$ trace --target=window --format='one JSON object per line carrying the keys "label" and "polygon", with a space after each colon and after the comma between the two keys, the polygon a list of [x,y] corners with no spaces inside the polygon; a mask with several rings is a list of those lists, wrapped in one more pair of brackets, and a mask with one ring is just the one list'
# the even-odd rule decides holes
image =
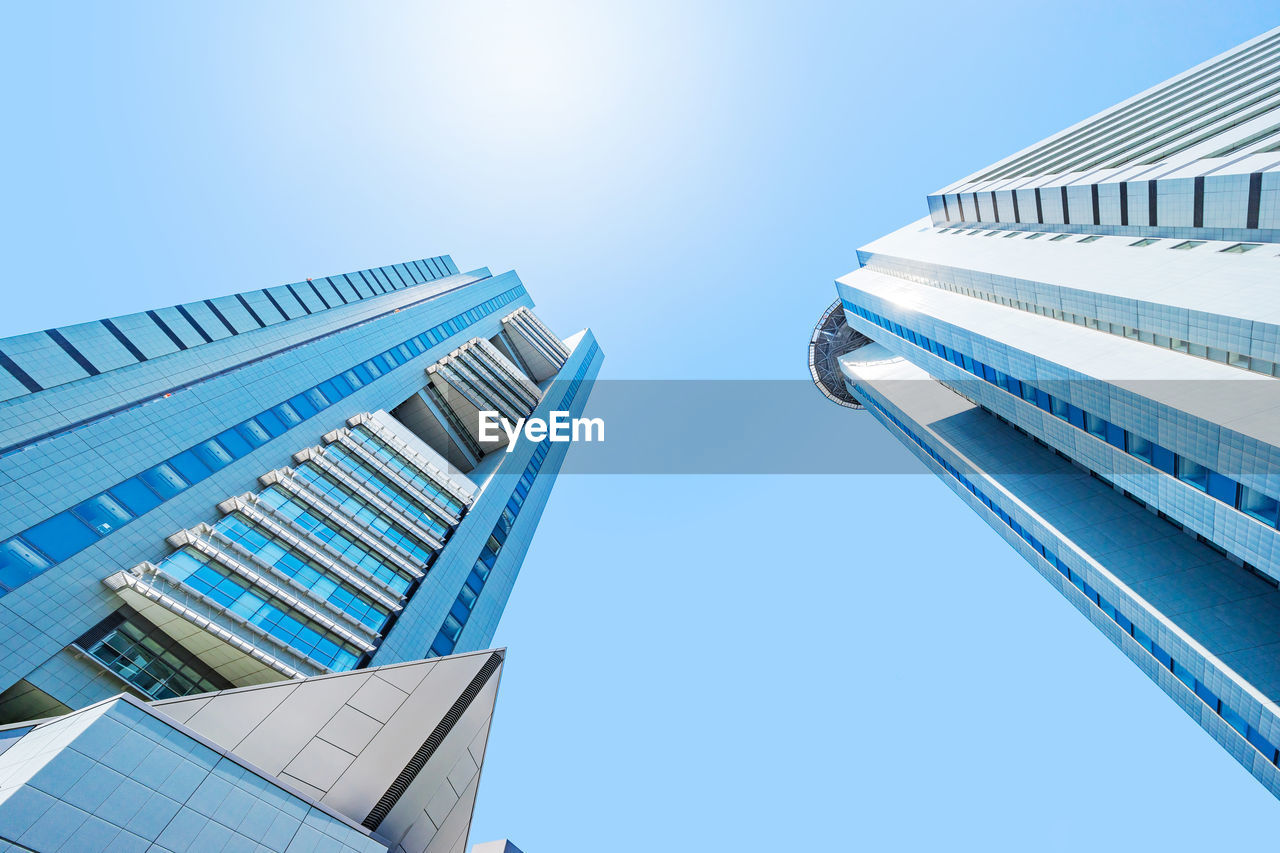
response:
{"label": "window", "polygon": [[1091,243],[1099,240],[1102,238],[1098,235],[1092,235],[1084,238],[1078,241],[1080,243]]}
{"label": "window", "polygon": [[1015,231],[1011,231],[1005,234],[1005,239],[1016,237],[1020,232]]}
{"label": "window", "polygon": [[1222,250],[1222,253],[1226,253],[1243,254],[1259,247],[1262,244],[1256,243],[1238,243]]}
{"label": "window", "polygon": [[1246,513],[1274,527],[1280,522],[1280,501],[1241,484],[1240,489],[1240,509]]}
{"label": "window", "polygon": [[1208,491],[1208,468],[1183,457],[1178,457],[1176,466],[1178,478],[1202,491]]}
{"label": "window", "polygon": [[1068,239],[1071,235],[1063,233],[1065,234],[1060,234],[1054,237],[1049,241],[1053,242],[1062,241]]}
{"label": "window", "polygon": [[95,532],[69,512],[63,512],[27,530],[23,535],[24,539],[56,563],[66,559],[96,541]]}
{"label": "window", "polygon": [[1036,239],[1044,235],[1038,232],[1027,235],[1026,239],[1031,240]]}
{"label": "window", "polygon": [[1130,244],[1131,247],[1144,247],[1152,245],[1158,242],[1158,239],[1145,238]]}
{"label": "window", "polygon": [[1204,244],[1207,241],[1193,240],[1188,240],[1179,243],[1173,246],[1172,249],[1179,250],[1189,250]]}
{"label": "window", "polygon": [[118,502],[105,493],[83,502],[72,510],[77,517],[91,528],[101,537],[107,534],[133,519],[131,513]]}
{"label": "window", "polygon": [[1130,434],[1128,437],[1128,452],[1132,455],[1150,464],[1153,464],[1154,445],[1152,441]]}

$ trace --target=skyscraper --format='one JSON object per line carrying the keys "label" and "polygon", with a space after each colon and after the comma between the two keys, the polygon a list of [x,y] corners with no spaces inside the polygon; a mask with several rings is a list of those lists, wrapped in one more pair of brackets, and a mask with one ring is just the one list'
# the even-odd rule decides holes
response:
{"label": "skyscraper", "polygon": [[[83,726],[140,725],[140,714],[191,729],[178,737],[205,739],[307,796],[323,811],[329,803],[326,751],[361,752],[424,685],[443,716],[437,735],[444,739],[482,693],[490,711],[502,654],[467,655],[488,647],[568,445],[558,442],[485,438],[476,414],[492,410],[512,419],[558,411],[580,414],[603,356],[589,329],[561,340],[531,310],[533,303],[515,272],[461,271],[444,256],[279,286],[0,340],[0,500],[5,508],[0,551],[0,725],[78,712],[65,743],[46,725],[0,731],[0,752],[31,751],[36,740],[72,750]],[[338,692],[366,691],[349,715],[370,737],[329,733],[301,704],[276,727],[303,733],[290,754],[228,741],[232,718],[264,720],[299,683],[321,708]],[[174,718],[174,700],[211,692],[198,702],[227,711]],[[387,759],[359,785],[387,787],[405,760]],[[0,812],[16,790],[25,783],[17,770],[0,781]],[[388,810],[433,757],[435,744],[397,788]],[[338,818],[373,829],[388,817],[375,811]],[[405,670],[390,666],[442,656],[451,663]],[[468,783],[448,765],[454,805]],[[372,686],[360,687],[354,672],[372,667]],[[381,711],[370,710],[387,695],[401,696]],[[412,722],[429,730],[432,717],[425,712]],[[439,850],[465,844],[465,831]]]}
{"label": "skyscraper", "polygon": [[[857,250],[857,269],[836,281],[838,299],[821,318],[809,344],[811,374],[823,393],[840,405],[869,411],[1266,787],[1280,797],[1280,403],[1280,92],[1280,33],[1278,28],[927,196],[928,216]],[[976,568],[960,565],[978,583],[990,582]]]}

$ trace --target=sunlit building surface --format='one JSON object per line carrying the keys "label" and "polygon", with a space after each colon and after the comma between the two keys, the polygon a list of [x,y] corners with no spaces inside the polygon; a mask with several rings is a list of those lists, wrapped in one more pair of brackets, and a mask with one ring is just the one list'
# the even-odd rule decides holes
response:
{"label": "sunlit building surface", "polygon": [[[457,830],[453,806],[465,799],[463,830],[425,840],[421,823],[400,821],[401,834],[369,826],[364,803],[331,805],[320,763],[337,772],[338,750],[359,765],[365,754],[357,736],[337,743],[315,716],[278,718],[312,736],[294,755],[250,753],[225,738],[234,721],[175,715],[179,698],[217,694],[208,707],[268,715],[260,697],[331,697],[349,688],[391,694],[380,683],[449,707],[466,694],[469,680],[420,678],[410,690],[408,673],[464,672],[462,661],[493,661],[476,691],[495,690],[502,654],[470,655],[489,646],[568,444],[483,439],[477,414],[493,410],[513,419],[564,411],[580,416],[603,356],[589,329],[563,339],[546,328],[516,273],[462,272],[445,256],[300,282],[0,340],[0,524],[0,724],[36,720],[0,732],[11,762],[33,749],[74,752],[88,732],[145,726],[155,737],[195,740],[305,802],[308,813],[355,824],[350,848],[464,850],[475,786],[454,774],[454,804],[413,802]],[[15,832],[25,769],[0,780],[0,839],[33,847]],[[432,730],[404,734],[369,772],[391,784]],[[132,832],[110,815],[57,799],[75,813]],[[132,840],[122,836],[101,849],[127,849]],[[97,850],[88,834],[65,842]],[[371,716],[386,726],[394,708]]]}
{"label": "sunlit building surface", "polygon": [[[818,324],[809,348],[814,381],[837,404],[868,410],[1267,788],[1280,796],[1280,418],[1280,102],[1280,30],[1274,30],[928,196],[927,217],[859,249],[857,269],[836,281],[838,299]],[[986,584],[980,565],[952,565]]]}

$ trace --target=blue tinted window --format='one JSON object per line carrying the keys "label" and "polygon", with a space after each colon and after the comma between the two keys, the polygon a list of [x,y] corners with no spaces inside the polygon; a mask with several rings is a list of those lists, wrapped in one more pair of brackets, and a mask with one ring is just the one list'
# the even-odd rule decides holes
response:
{"label": "blue tinted window", "polygon": [[1248,727],[1244,719],[1230,707],[1224,703],[1220,705],[1220,712],[1224,720],[1243,736],[1247,736]]}
{"label": "blue tinted window", "polygon": [[124,506],[105,493],[89,499],[76,506],[72,511],[77,517],[91,528],[98,536],[104,536],[131,520],[133,516]]}
{"label": "blue tinted window", "polygon": [[260,424],[251,419],[236,426],[235,431],[249,444],[254,448],[259,447],[267,443],[271,437]]}
{"label": "blue tinted window", "polygon": [[1171,451],[1157,444],[1153,444],[1152,458],[1151,463],[1159,469],[1171,475],[1175,474],[1175,454]]}
{"label": "blue tinted window", "polygon": [[234,429],[219,434],[217,437],[218,442],[232,454],[236,458],[240,458],[252,451],[253,447],[241,434]]}
{"label": "blue tinted window", "polygon": [[136,516],[140,516],[161,503],[160,498],[139,480],[135,478],[130,478],[109,490],[109,494],[120,502]]}
{"label": "blue tinted window", "polygon": [[285,424],[288,429],[301,423],[302,419],[299,413],[295,410],[286,402],[273,407],[271,411]]}
{"label": "blue tinted window", "polygon": [[1248,726],[1246,736],[1250,743],[1254,745],[1269,761],[1276,762],[1276,748],[1268,739],[1264,737],[1255,729],[1251,726]]}
{"label": "blue tinted window", "polygon": [[63,512],[25,531],[23,539],[36,548],[55,563],[60,562],[77,553],[97,540],[95,533],[86,525],[69,512]]}
{"label": "blue tinted window", "polygon": [[318,410],[316,406],[303,394],[299,394],[288,401],[290,406],[305,420],[315,414]]}
{"label": "blue tinted window", "polygon": [[1234,507],[1237,502],[1237,482],[1216,472],[1209,472],[1208,491],[1211,497],[1229,504]]}
{"label": "blue tinted window", "polygon": [[1108,422],[1106,426],[1106,439],[1108,443],[1123,451],[1126,443],[1125,439],[1126,431],[1114,424]]}
{"label": "blue tinted window", "polygon": [[8,590],[14,589],[44,571],[52,565],[49,560],[16,537],[0,544],[0,585]]}
{"label": "blue tinted window", "polygon": [[437,637],[433,643],[430,651],[437,656],[442,656],[450,654],[454,647],[454,643],[442,632]]}
{"label": "blue tinted window", "polygon": [[1153,462],[1154,445],[1151,441],[1129,433],[1128,440],[1128,452],[1132,455],[1140,459],[1149,463]]}
{"label": "blue tinted window", "polygon": [[1208,468],[1183,457],[1179,457],[1177,463],[1177,475],[1179,479],[1203,491],[1208,490]]}
{"label": "blue tinted window", "polygon": [[208,467],[203,464],[191,451],[184,451],[167,461],[177,470],[188,483],[195,483],[201,481],[211,473]]}
{"label": "blue tinted window", "polygon": [[1181,681],[1189,688],[1195,691],[1197,682],[1193,674],[1181,663],[1175,660],[1173,664],[1172,670],[1176,677]]}
{"label": "blue tinted window", "polygon": [[1194,689],[1196,694],[1212,709],[1216,712],[1219,708],[1219,698],[1202,683],[1196,679]]}
{"label": "blue tinted window", "polygon": [[1084,416],[1085,420],[1085,428],[1090,434],[1101,439],[1106,440],[1108,423],[1105,419],[1091,413],[1086,412]]}
{"label": "blue tinted window", "polygon": [[1280,503],[1276,499],[1241,484],[1240,491],[1240,509],[1273,527],[1277,525]]}
{"label": "blue tinted window", "polygon": [[199,445],[192,450],[204,465],[214,472],[231,463],[234,458],[230,452],[214,439],[211,439]]}
{"label": "blue tinted window", "polygon": [[1079,429],[1085,429],[1085,421],[1084,412],[1080,408],[1068,403],[1067,406],[1068,414],[1067,421]]}
{"label": "blue tinted window", "polygon": [[185,489],[188,485],[179,474],[172,467],[165,463],[161,463],[137,476],[157,494],[162,498],[167,500]]}
{"label": "blue tinted window", "polygon": [[287,428],[277,415],[270,411],[259,414],[254,418],[266,431],[273,438],[283,434],[287,431]]}

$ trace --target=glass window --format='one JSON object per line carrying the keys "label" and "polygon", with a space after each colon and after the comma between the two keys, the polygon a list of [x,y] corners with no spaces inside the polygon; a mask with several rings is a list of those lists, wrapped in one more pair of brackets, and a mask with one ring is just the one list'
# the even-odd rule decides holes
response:
{"label": "glass window", "polygon": [[1068,239],[1071,235],[1063,233],[1051,238],[1050,242],[1062,241]]}
{"label": "glass window", "polygon": [[1114,424],[1108,422],[1106,440],[1113,446],[1123,451],[1126,445],[1126,431]]}
{"label": "glass window", "polygon": [[287,428],[277,415],[270,411],[266,411],[258,415],[253,419],[262,425],[263,427],[272,438],[281,435],[287,431]]}
{"label": "glass window", "polygon": [[1091,434],[1106,441],[1108,423],[1106,420],[1091,413],[1085,413],[1085,428]]}
{"label": "glass window", "polygon": [[161,499],[137,478],[131,478],[108,490],[110,495],[122,504],[136,516],[140,516],[161,503]]}
{"label": "glass window", "polygon": [[206,467],[213,471],[218,470],[233,462],[233,455],[213,438],[195,447],[192,451]]}
{"label": "glass window", "polygon": [[1220,705],[1220,699],[1202,683],[1196,680],[1194,690],[1197,695],[1215,712],[1219,711]]}
{"label": "glass window", "polygon": [[1242,484],[1240,488],[1240,509],[1250,515],[1274,527],[1280,522],[1280,501]]}
{"label": "glass window", "polygon": [[304,420],[317,413],[318,410],[314,403],[304,394],[299,394],[288,401],[289,406]]}
{"label": "glass window", "polygon": [[1243,736],[1247,736],[1248,727],[1244,719],[1231,708],[1224,703],[1222,703],[1219,710],[1224,720]]}
{"label": "glass window", "polygon": [[1173,452],[1157,444],[1153,444],[1152,457],[1152,464],[1156,467],[1168,474],[1173,475],[1175,472],[1175,463],[1176,457]]}
{"label": "glass window", "polygon": [[250,419],[238,425],[235,429],[238,434],[249,444],[254,448],[259,447],[267,443],[272,438],[261,425],[254,420]]}
{"label": "glass window", "polygon": [[1144,238],[1130,244],[1131,247],[1144,247],[1152,245],[1158,242],[1158,239]]}
{"label": "glass window", "polygon": [[1248,726],[1246,736],[1249,742],[1255,746],[1268,760],[1275,763],[1276,759],[1276,748],[1268,739],[1264,737],[1255,729],[1251,726]]}
{"label": "glass window", "polygon": [[1216,472],[1210,471],[1207,491],[1211,497],[1235,507],[1237,503],[1238,482]]}
{"label": "glass window", "polygon": [[1153,640],[1150,643],[1150,649],[1153,655],[1167,668],[1173,669],[1173,662],[1170,655],[1166,652]]}
{"label": "glass window", "polygon": [[100,536],[106,535],[131,520],[133,516],[125,507],[105,493],[84,501],[72,510],[76,516],[91,528]]}
{"label": "glass window", "polygon": [[1175,660],[1173,663],[1172,670],[1176,677],[1186,685],[1190,689],[1195,691],[1197,682],[1192,673],[1182,664]]}
{"label": "glass window", "polygon": [[1207,491],[1209,473],[1207,468],[1184,457],[1177,457],[1177,478],[1203,491]]}
{"label": "glass window", "polygon": [[56,563],[60,562],[77,553],[97,540],[95,533],[85,524],[69,512],[62,512],[24,532],[22,538]]}
{"label": "glass window", "polygon": [[211,473],[208,467],[202,464],[192,451],[185,451],[173,457],[168,461],[188,483],[195,483],[201,481]]}
{"label": "glass window", "polygon": [[1085,429],[1085,413],[1078,407],[1068,403],[1068,422],[1080,429]]}
{"label": "glass window", "polygon": [[1033,233],[1028,235],[1027,235],[1026,239],[1031,240],[1036,239],[1044,235],[1041,233]]}
{"label": "glass window", "polygon": [[272,412],[289,428],[297,425],[302,422],[301,416],[286,402],[273,407]]}
{"label": "glass window", "polygon": [[1204,244],[1207,241],[1193,240],[1188,240],[1179,243],[1171,248],[1178,250],[1187,250],[1192,249]]}
{"label": "glass window", "polygon": [[1228,253],[1243,254],[1259,247],[1262,244],[1256,243],[1238,243],[1222,250],[1222,253]]}
{"label": "glass window", "polygon": [[45,557],[16,537],[0,544],[0,585],[7,590],[12,590],[49,568],[52,564]]}
{"label": "glass window", "polygon": [[241,434],[234,429],[221,433],[216,437],[219,444],[230,452],[234,458],[240,458],[251,452],[254,448]]}
{"label": "glass window", "polygon": [[1092,235],[1083,238],[1077,242],[1082,243],[1091,243],[1099,240],[1102,238],[1098,235]]}
{"label": "glass window", "polygon": [[1132,455],[1150,464],[1153,462],[1154,447],[1154,443],[1148,440],[1132,434],[1128,435],[1128,452]]}
{"label": "glass window", "polygon": [[179,493],[187,487],[188,483],[174,468],[167,463],[161,463],[137,475],[140,479],[163,499],[167,499]]}

